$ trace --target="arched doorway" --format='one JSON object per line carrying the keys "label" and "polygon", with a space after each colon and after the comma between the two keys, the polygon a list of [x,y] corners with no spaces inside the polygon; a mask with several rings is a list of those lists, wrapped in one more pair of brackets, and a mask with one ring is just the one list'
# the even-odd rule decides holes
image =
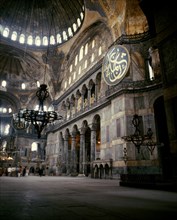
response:
{"label": "arched doorway", "polygon": [[170,155],[170,149],[168,135],[167,123],[166,116],[165,108],[164,104],[164,100],[163,96],[160,96],[154,103],[154,107],[155,121],[156,127],[157,143],[159,143],[158,148],[158,152],[163,175],[164,175],[165,179],[168,178],[170,178],[172,174],[171,164]]}

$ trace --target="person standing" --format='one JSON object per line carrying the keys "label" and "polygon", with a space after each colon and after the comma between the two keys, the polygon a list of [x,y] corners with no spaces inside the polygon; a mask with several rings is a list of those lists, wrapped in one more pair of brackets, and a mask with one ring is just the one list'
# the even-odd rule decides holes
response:
{"label": "person standing", "polygon": [[39,168],[39,172],[38,170],[39,174],[40,178],[43,174],[43,169],[41,168]]}
{"label": "person standing", "polygon": [[11,172],[12,170],[11,165],[10,163],[8,169],[7,167],[8,176],[11,176]]}
{"label": "person standing", "polygon": [[18,177],[21,177],[22,175],[22,168],[23,167],[19,166],[18,171]]}
{"label": "person standing", "polygon": [[23,169],[23,171],[22,175],[25,176],[26,174],[26,165]]}

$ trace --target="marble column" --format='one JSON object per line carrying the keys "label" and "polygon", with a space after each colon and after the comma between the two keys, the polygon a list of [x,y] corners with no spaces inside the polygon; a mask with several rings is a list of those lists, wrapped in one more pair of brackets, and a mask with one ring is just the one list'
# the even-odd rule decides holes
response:
{"label": "marble column", "polygon": [[71,172],[75,173],[76,171],[76,133],[74,132],[73,131],[72,136],[71,151]]}
{"label": "marble column", "polygon": [[95,84],[95,102],[97,102],[98,98],[98,84]]}
{"label": "marble column", "polygon": [[77,114],[78,102],[78,97],[76,97],[75,100],[75,117]]}
{"label": "marble column", "polygon": [[90,107],[91,99],[91,89],[88,89],[88,109]]}
{"label": "marble column", "polygon": [[64,144],[64,161],[65,167],[64,165],[65,169],[65,173],[68,173],[68,167],[69,169],[68,165],[69,167],[68,160],[68,140],[69,136],[67,135],[65,135]]}
{"label": "marble column", "polygon": [[63,173],[63,169],[64,159],[64,147],[63,138],[61,134],[59,134],[59,156],[58,154],[59,162],[59,174]]}
{"label": "marble column", "polygon": [[85,132],[81,131],[80,136],[80,159],[79,164],[80,162],[79,166],[79,170],[80,174],[86,175],[84,173],[85,163],[84,165],[85,161]]}
{"label": "marble column", "polygon": [[96,155],[96,124],[93,124],[91,130],[91,156],[90,154],[91,162],[90,160],[91,163],[91,167],[90,165],[91,171],[91,177],[94,173],[94,171],[92,166],[93,162],[96,158],[95,159]]}

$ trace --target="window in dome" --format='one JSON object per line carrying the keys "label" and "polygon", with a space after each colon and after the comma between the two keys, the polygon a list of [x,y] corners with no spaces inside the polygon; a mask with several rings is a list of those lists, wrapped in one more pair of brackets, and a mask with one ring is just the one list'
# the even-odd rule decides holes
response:
{"label": "window in dome", "polygon": [[46,36],[44,36],[43,39],[43,45],[46,46],[48,45],[48,40]]}
{"label": "window in dome", "polygon": [[24,44],[25,40],[25,35],[23,34],[21,34],[19,38],[19,42],[22,44]]}
{"label": "window in dome", "polygon": [[4,79],[1,84],[3,88],[4,87],[5,88],[7,84],[7,83]]}
{"label": "window in dome", "polygon": [[68,37],[67,36],[66,31],[63,31],[63,40],[67,41]]}
{"label": "window in dome", "polygon": [[12,111],[12,109],[10,107],[8,111],[10,114]]}
{"label": "window in dome", "polygon": [[81,20],[83,20],[84,16],[83,12],[80,13]]}
{"label": "window in dome", "polygon": [[35,40],[35,44],[36,46],[40,46],[41,45],[41,41],[39,36],[36,36]]}
{"label": "window in dome", "polygon": [[22,83],[21,86],[22,90],[25,90],[26,86],[25,83]]}
{"label": "window in dome", "polygon": [[9,28],[6,27],[3,32],[3,36],[6,37],[10,36],[9,35]]}
{"label": "window in dome", "polygon": [[30,34],[30,36],[28,36],[27,40],[27,44],[32,45],[33,43],[33,38]]}
{"label": "window in dome", "polygon": [[17,39],[17,32],[15,31],[14,30],[11,36],[11,40],[16,41]]}
{"label": "window in dome", "polygon": [[57,43],[61,44],[62,43],[61,36],[60,34],[57,34]]}
{"label": "window in dome", "polygon": [[78,27],[80,27],[81,23],[81,21],[79,17],[77,20]]}
{"label": "window in dome", "polygon": [[50,38],[50,44],[53,45],[55,44],[55,39],[53,35],[51,35]]}
{"label": "window in dome", "polygon": [[68,34],[71,38],[73,35],[73,33],[71,27],[69,27],[68,30]]}
{"label": "window in dome", "polygon": [[67,81],[65,81],[65,86],[64,86],[66,90],[67,85]]}
{"label": "window in dome", "polygon": [[2,111],[4,113],[8,112],[7,111],[7,108],[3,108]]}
{"label": "window in dome", "polygon": [[77,26],[74,22],[73,27],[74,32],[76,32],[77,28]]}

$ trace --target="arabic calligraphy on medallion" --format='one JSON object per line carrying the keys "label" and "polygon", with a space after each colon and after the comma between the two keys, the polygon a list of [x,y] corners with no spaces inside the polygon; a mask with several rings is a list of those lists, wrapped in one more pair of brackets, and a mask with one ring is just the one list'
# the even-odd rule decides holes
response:
{"label": "arabic calligraphy on medallion", "polygon": [[127,72],[129,68],[130,64],[130,58],[128,50],[125,47],[121,45],[115,45],[110,48],[108,52],[104,58],[102,66],[102,72],[105,82],[109,85],[114,85],[118,83],[123,79]]}

